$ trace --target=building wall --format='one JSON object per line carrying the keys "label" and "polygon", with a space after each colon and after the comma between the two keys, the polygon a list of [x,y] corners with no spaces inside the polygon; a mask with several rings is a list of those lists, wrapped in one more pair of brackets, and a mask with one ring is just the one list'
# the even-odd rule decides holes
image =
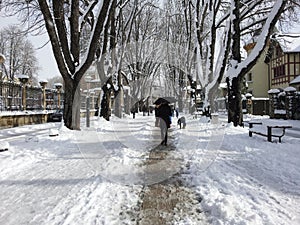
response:
{"label": "building wall", "polygon": [[[265,61],[267,50],[262,55],[259,59],[256,64],[252,69],[246,76],[246,80],[248,85],[248,91],[255,97],[268,97],[268,90],[272,89],[279,88],[283,89],[291,85],[288,84],[300,74],[300,52],[283,52],[279,45],[275,47],[272,54],[272,58],[268,64]],[[244,47],[248,54],[248,56],[255,45],[256,44],[252,43]]]}
{"label": "building wall", "polygon": [[[249,93],[252,93],[253,96],[258,98],[263,97],[268,97],[268,95],[267,91],[269,90],[268,77],[268,66],[264,61],[264,56],[261,56],[259,60],[258,60],[256,64],[250,72],[250,73],[247,74],[247,78],[248,88]],[[252,81],[249,81],[250,76],[252,76]]]}
{"label": "building wall", "polygon": [[286,62],[288,58],[283,55],[280,56],[274,56],[270,62],[269,64],[270,82],[270,87],[273,88],[279,88],[283,87],[284,88],[288,86],[289,82],[288,76],[286,76],[287,68],[288,66]]}
{"label": "building wall", "polygon": [[272,59],[269,64],[270,88],[272,89],[279,88],[283,89],[289,86],[289,83],[299,75],[300,71],[300,53],[298,52],[283,52],[279,50],[275,51],[272,56]]}
{"label": "building wall", "polygon": [[297,76],[300,75],[300,52],[298,53],[292,53],[288,54],[290,55],[289,63],[290,63],[288,70],[291,75],[296,76],[291,78],[293,79]]}
{"label": "building wall", "polygon": [[[267,51],[264,52],[258,60],[256,64],[246,76],[246,80],[248,85],[248,92],[252,94],[254,97],[259,98],[264,97],[262,98],[268,97],[269,84],[268,80],[268,65],[264,62]],[[248,45],[248,48],[246,47],[247,52],[248,56],[254,46],[252,43],[252,45]]]}

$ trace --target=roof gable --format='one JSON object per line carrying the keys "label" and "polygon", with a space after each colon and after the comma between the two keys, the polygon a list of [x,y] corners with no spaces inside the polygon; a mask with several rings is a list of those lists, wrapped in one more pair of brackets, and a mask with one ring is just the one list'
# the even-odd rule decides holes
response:
{"label": "roof gable", "polygon": [[287,53],[300,52],[300,34],[282,34],[277,36],[277,40],[281,47],[283,51],[283,52]]}

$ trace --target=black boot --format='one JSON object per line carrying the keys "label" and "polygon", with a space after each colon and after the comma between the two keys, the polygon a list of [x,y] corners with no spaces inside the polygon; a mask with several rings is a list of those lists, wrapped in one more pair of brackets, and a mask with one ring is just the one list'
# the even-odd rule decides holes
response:
{"label": "black boot", "polygon": [[166,134],[164,142],[164,145],[167,146],[167,141],[168,137],[167,139],[167,134]]}

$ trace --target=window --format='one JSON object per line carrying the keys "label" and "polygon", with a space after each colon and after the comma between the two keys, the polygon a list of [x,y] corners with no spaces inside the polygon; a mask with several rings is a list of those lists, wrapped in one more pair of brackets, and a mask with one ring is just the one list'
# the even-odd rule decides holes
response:
{"label": "window", "polygon": [[285,74],[285,65],[279,65],[281,66],[274,67],[273,70],[274,77],[278,77],[286,75]]}

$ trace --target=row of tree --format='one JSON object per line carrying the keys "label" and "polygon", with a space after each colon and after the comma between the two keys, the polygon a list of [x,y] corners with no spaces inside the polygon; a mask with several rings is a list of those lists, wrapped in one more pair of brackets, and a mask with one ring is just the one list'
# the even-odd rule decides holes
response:
{"label": "row of tree", "polygon": [[29,79],[32,84],[37,84],[37,73],[39,69],[38,66],[38,61],[35,55],[35,50],[31,42],[27,39],[25,34],[19,27],[14,25],[15,26],[10,26],[0,30],[0,52],[5,58],[5,62],[1,63],[2,71],[0,79],[1,81],[5,79],[11,81],[15,80],[17,75],[21,74],[28,75]]}
{"label": "row of tree", "polygon": [[[80,113],[80,104],[78,96],[80,92],[79,84],[82,78],[94,62],[100,79],[100,84],[103,90],[101,98],[101,115],[108,119],[111,95],[115,95],[116,113],[122,109],[118,97],[123,96],[123,88],[124,83],[131,86],[131,96],[135,99],[140,99],[147,96],[153,85],[162,73],[165,77],[164,85],[169,88],[182,105],[181,97],[188,81],[192,82],[197,81],[205,93],[206,101],[205,106],[209,106],[213,109],[212,102],[219,84],[226,76],[228,85],[229,109],[228,122],[232,122],[236,125],[242,125],[241,96],[241,85],[243,77],[253,66],[266,47],[270,38],[275,38],[274,29],[278,21],[284,25],[291,22],[296,16],[296,10],[299,4],[296,0],[174,0],[167,1],[151,0],[74,0],[70,1],[32,0],[28,1],[2,0],[0,7],[13,14],[17,13],[23,22],[27,24],[30,31],[38,33],[47,30],[57,64],[65,85],[64,121],[66,126],[71,129],[79,129]],[[255,35],[258,41],[248,58],[242,59],[241,46],[245,41],[249,41]]]}

